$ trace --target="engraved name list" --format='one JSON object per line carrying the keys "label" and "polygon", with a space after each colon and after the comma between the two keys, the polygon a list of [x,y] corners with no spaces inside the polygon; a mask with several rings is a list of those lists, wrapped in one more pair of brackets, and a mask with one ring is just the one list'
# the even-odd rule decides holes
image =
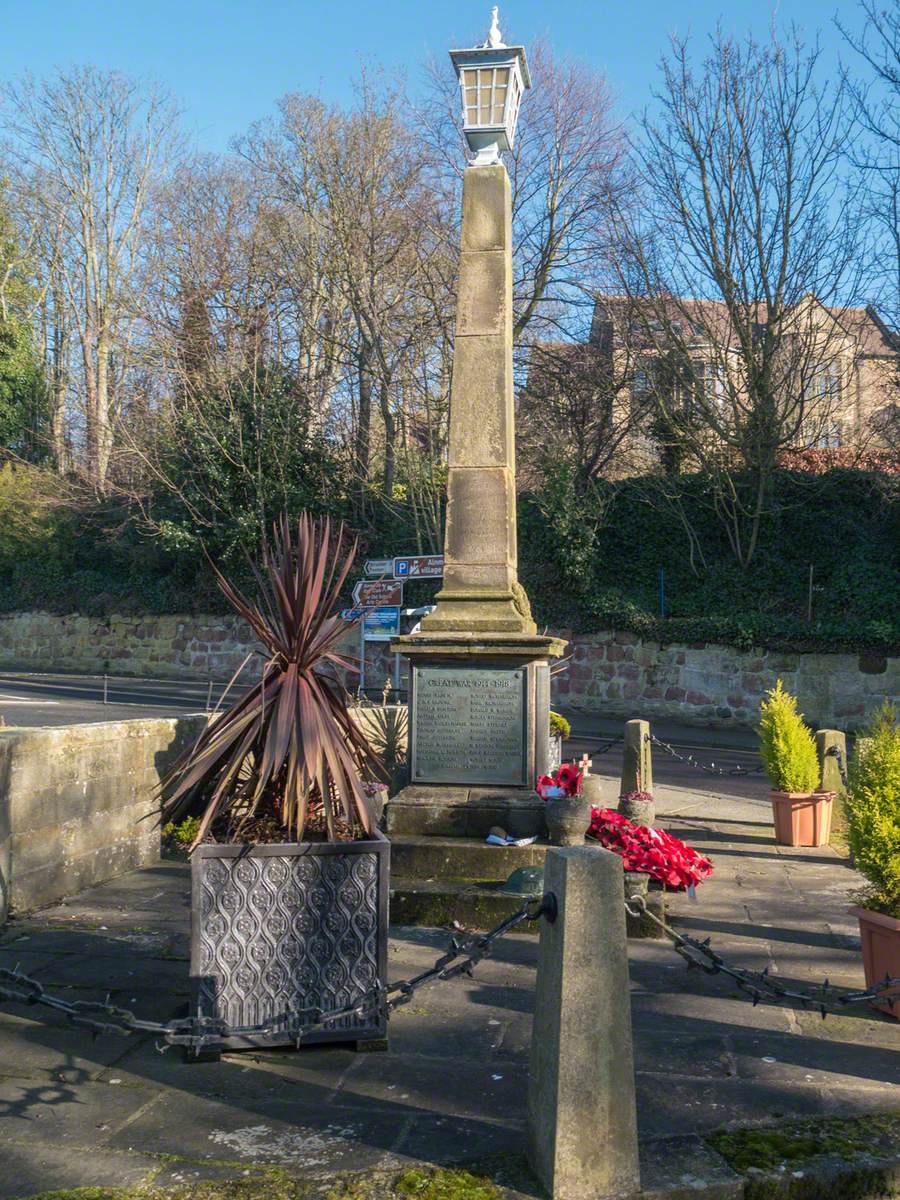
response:
{"label": "engraved name list", "polygon": [[419,781],[521,785],[525,783],[525,671],[521,669],[422,666],[416,668],[416,696],[414,720],[412,778]]}

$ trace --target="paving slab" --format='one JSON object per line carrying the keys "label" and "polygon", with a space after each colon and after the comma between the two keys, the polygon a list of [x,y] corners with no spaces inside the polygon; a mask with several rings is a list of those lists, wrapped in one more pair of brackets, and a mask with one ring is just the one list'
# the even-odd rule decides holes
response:
{"label": "paving slab", "polygon": [[[130,1184],[163,1167],[159,1180],[176,1183],[276,1165],[305,1176],[388,1169],[412,1162],[457,1163],[522,1153],[537,945],[533,937],[512,934],[476,969],[474,979],[458,979],[423,990],[392,1016],[388,1053],[368,1055],[321,1047],[225,1054],[220,1062],[187,1065],[173,1049],[161,1056],[151,1038],[91,1038],[49,1010],[0,1005],[0,1200],[64,1186]],[[900,1023],[862,1007],[827,1017],[788,1003],[751,1005],[726,977],[688,971],[667,943],[636,941],[629,946],[638,1107],[647,1198],[731,1200],[742,1185],[703,1139],[709,1131],[808,1116],[870,1114],[900,1108]],[[658,822],[712,856],[716,870],[692,901],[682,894],[671,898],[672,922],[685,933],[712,938],[714,947],[737,965],[774,972],[784,982],[809,987],[825,978],[853,988],[863,983],[857,931],[847,896],[861,882],[845,860],[827,849],[799,853],[774,846],[768,801],[742,783],[742,792],[711,791],[657,787]],[[167,863],[104,884],[53,908],[14,920],[0,934],[0,966],[20,965],[50,989],[71,997],[104,996],[157,1020],[176,1014],[186,1000],[189,872],[185,864]],[[446,948],[447,932],[396,925],[389,947],[389,978],[414,975]],[[598,928],[594,952],[603,954],[603,931]]]}
{"label": "paving slab", "polygon": [[117,1186],[125,1187],[140,1184],[156,1176],[159,1164],[149,1156],[103,1151],[89,1145],[82,1148],[55,1145],[51,1140],[40,1144],[30,1143],[26,1144],[4,1143],[0,1152],[0,1200],[25,1200],[38,1194],[66,1189],[108,1187],[113,1179]]}

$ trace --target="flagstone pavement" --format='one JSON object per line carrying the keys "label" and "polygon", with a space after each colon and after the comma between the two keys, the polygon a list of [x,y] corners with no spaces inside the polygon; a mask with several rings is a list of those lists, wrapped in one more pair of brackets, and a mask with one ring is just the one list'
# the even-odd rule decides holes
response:
{"label": "flagstone pavement", "polygon": [[[232,1053],[216,1063],[185,1064],[174,1050],[161,1055],[150,1038],[92,1037],[50,1013],[0,1002],[0,1200],[24,1197],[52,1188],[128,1184],[154,1177],[159,1185],[230,1174],[271,1162],[307,1178],[418,1161],[447,1164],[522,1149],[537,940],[520,934],[502,941],[471,979],[461,978],[421,991],[392,1017],[389,1053],[360,1054],[341,1049]],[[647,1188],[681,1169],[673,1147],[699,1144],[697,1136],[716,1128],[810,1114],[854,1114],[900,1109],[900,1022],[865,1009],[827,1017],[787,1005],[752,1004],[726,979],[688,971],[666,942],[632,941],[629,947],[639,1120]],[[858,933],[846,894],[861,881],[830,849],[801,850],[775,846],[765,792],[744,786],[721,792],[657,787],[659,823],[714,857],[715,873],[692,900],[675,896],[671,907],[678,928],[706,937],[734,963],[775,972],[783,980],[809,986],[824,979],[851,987],[862,986]],[[178,1013],[188,994],[188,870],[184,864],[166,862],[101,885],[61,905],[14,920],[0,934],[0,966],[16,965],[67,998],[111,997],[141,1015],[162,1019]],[[394,927],[390,947],[390,978],[402,977],[432,961],[447,939],[441,931]],[[603,928],[596,929],[597,953],[603,953]]]}

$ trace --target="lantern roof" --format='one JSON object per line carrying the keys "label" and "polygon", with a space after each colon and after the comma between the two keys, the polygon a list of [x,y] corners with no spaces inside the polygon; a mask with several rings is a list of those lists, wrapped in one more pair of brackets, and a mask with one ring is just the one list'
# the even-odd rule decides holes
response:
{"label": "lantern roof", "polygon": [[503,41],[499,25],[498,6],[493,6],[492,11],[492,23],[485,42],[476,47],[452,50],[449,53],[458,75],[462,66],[490,65],[494,63],[505,63],[513,60],[517,61],[524,88],[531,88],[531,80],[524,45],[507,46]]}

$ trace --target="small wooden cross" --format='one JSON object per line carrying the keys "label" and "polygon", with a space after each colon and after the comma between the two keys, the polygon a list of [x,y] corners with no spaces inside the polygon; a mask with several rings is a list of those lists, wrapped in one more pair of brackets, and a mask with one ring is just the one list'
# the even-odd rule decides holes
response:
{"label": "small wooden cross", "polygon": [[588,756],[586,752],[579,761],[578,764],[583,775],[588,775],[589,771],[593,764],[591,759]]}

